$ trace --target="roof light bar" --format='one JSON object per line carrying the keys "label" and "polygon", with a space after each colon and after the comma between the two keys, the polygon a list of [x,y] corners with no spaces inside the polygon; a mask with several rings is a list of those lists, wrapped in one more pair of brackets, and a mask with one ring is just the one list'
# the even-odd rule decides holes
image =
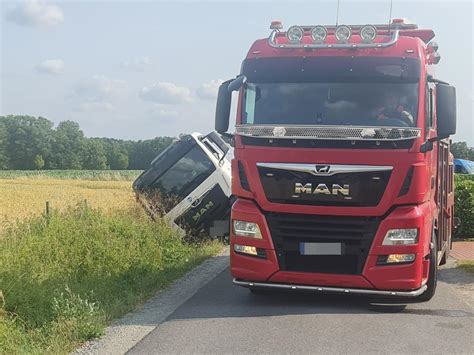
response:
{"label": "roof light bar", "polygon": [[[279,43],[278,39],[281,38],[280,30],[275,27],[272,31],[268,39],[269,45],[274,48],[282,48],[329,49],[351,49],[374,48],[384,48],[392,46],[397,42],[400,34],[401,26],[395,26],[398,27],[390,31],[387,25],[369,25],[359,26],[361,25],[349,26],[344,25],[338,26],[326,26],[319,25],[315,26],[291,26],[285,33],[288,43]],[[388,33],[381,36],[389,40],[382,42],[374,42],[379,30],[388,31]],[[360,43],[350,43],[349,41],[352,35],[352,30],[359,34],[362,40]],[[338,43],[324,43],[329,33],[334,33]],[[309,32],[313,43],[302,43],[305,31]],[[416,27],[417,25],[410,25]]]}

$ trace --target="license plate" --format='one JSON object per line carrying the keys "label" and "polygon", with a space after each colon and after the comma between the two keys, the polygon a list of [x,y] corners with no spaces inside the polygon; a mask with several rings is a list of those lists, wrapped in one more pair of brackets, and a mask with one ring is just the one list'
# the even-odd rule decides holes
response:
{"label": "license plate", "polygon": [[303,255],[342,255],[342,243],[306,243],[302,242],[299,246],[300,254]]}

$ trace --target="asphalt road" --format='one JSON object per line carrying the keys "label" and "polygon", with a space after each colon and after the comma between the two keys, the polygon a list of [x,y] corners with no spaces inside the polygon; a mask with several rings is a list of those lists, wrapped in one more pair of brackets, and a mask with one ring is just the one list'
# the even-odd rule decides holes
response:
{"label": "asphalt road", "polygon": [[410,305],[401,313],[379,313],[368,309],[368,299],[358,297],[287,293],[278,293],[267,295],[253,295],[248,290],[233,285],[227,268],[206,284],[130,350],[129,354],[185,354],[196,353],[217,354],[240,353],[290,353],[294,354],[309,353],[337,354],[342,353],[385,353],[474,354],[474,309],[465,302],[461,293],[447,281],[439,282],[436,296],[428,303]]}

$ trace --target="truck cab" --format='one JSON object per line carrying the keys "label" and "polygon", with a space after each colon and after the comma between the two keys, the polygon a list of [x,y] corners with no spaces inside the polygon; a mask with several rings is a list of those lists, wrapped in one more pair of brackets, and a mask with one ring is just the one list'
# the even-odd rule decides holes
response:
{"label": "truck cab", "polygon": [[389,25],[313,26],[292,26],[285,31],[279,21],[272,22],[270,37],[254,41],[242,64],[240,75],[220,85],[216,112],[216,131],[225,134],[228,130],[232,90],[239,92],[235,125],[232,193],[237,198],[231,212],[231,270],[235,284],[254,290],[264,288],[362,294],[425,301],[435,295],[437,266],[448,256],[453,228],[453,160],[449,150],[449,136],[455,133],[456,121],[455,88],[435,77],[434,68],[440,58],[433,31],[396,19]]}
{"label": "truck cab", "polygon": [[151,162],[150,167],[146,170],[134,181],[133,186],[137,199],[152,218],[163,217],[170,222],[173,227],[184,233],[188,232],[194,235],[202,232],[214,236],[222,236],[228,233],[228,220],[230,211],[231,187],[231,166],[227,154],[230,148],[223,139],[214,131],[205,136],[197,133],[182,136],[166,149]]}

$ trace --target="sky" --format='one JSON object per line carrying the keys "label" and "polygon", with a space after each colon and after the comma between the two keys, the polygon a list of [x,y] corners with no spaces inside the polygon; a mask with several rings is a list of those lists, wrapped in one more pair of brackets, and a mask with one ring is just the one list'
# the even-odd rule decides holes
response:
{"label": "sky", "polygon": [[[295,24],[335,24],[337,1],[149,1],[6,1],[0,0],[0,62],[1,72],[0,95],[0,115],[21,114],[46,117],[55,123],[65,120],[77,121],[87,136],[101,136],[128,139],[146,139],[195,131],[207,133],[213,129],[216,96],[219,83],[238,74],[241,63],[253,41],[270,35],[269,25],[272,20],[281,20],[286,28]],[[393,0],[393,18],[408,18],[423,28],[433,28],[442,58],[437,68],[437,77],[457,87],[458,129],[454,141],[466,141],[474,147],[473,1],[411,1]],[[340,0],[339,23],[349,24],[388,23],[391,0],[368,1]]]}

